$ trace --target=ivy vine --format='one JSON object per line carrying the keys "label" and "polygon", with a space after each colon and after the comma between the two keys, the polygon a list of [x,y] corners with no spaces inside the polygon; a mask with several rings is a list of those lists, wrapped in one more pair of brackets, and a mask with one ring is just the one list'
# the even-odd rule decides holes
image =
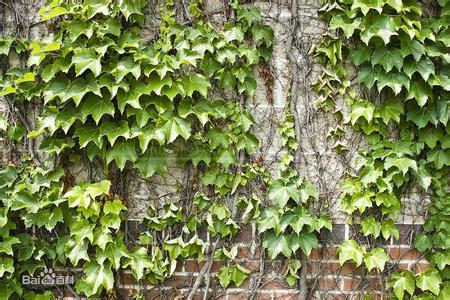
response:
{"label": "ivy vine", "polygon": [[[253,69],[270,58],[273,44],[273,30],[262,22],[258,9],[241,7],[235,0],[231,4],[235,17],[218,30],[203,17],[201,0],[189,3],[189,21],[184,23],[176,21],[174,2],[167,0],[161,8],[161,26],[157,37],[149,44],[140,39],[146,1],[76,0],[49,0],[39,13],[42,20],[54,22],[54,31],[45,39],[29,42],[11,36],[0,40],[0,55],[7,56],[12,50],[27,58],[26,66],[11,68],[0,82],[0,97],[4,97],[11,108],[11,114],[0,116],[0,131],[6,139],[25,147],[22,159],[11,159],[0,171],[0,235],[2,239],[0,250],[0,298],[34,298],[38,295],[20,284],[20,276],[47,266],[81,267],[84,274],[75,282],[76,292],[90,297],[113,293],[120,270],[129,269],[137,282],[145,280],[158,285],[173,274],[178,261],[188,258],[207,259],[209,268],[213,258],[231,261],[217,274],[220,286],[241,285],[251,272],[234,261],[238,249],[231,242],[243,224],[256,223],[272,260],[281,253],[292,260],[286,275],[291,286],[298,280],[302,257],[318,246],[317,233],[323,228],[331,228],[330,219],[313,215],[308,209],[310,202],[318,196],[314,187],[298,175],[293,166],[293,153],[297,150],[292,115],[288,114],[280,131],[286,152],[280,163],[281,178],[272,179],[262,163],[252,157],[259,144],[258,138],[252,133],[253,117],[242,103],[253,96],[256,86]],[[174,156],[181,167],[194,169],[195,185],[188,196],[189,206],[167,201],[150,206],[142,223],[145,229],[136,241],[126,240],[124,226],[127,215],[126,193],[116,187],[116,177],[135,171],[145,178],[166,173],[170,156]],[[100,165],[103,180],[78,181],[71,172],[71,167],[85,160]],[[30,121],[25,108],[32,105],[41,108],[35,127]],[[258,182],[273,203],[268,205],[264,193],[251,192],[249,182]],[[200,237],[199,232],[206,227],[211,239],[210,245]],[[204,275],[202,270],[188,298],[192,298]],[[52,300],[52,295],[46,292],[38,296]],[[134,298],[143,298],[144,294],[137,292]],[[230,201],[236,204],[230,211]],[[37,143],[40,151],[33,150]]]}
{"label": "ivy vine", "polygon": [[[316,51],[316,56],[326,68],[313,87],[319,95],[318,106],[332,113],[345,124],[365,135],[368,143],[367,149],[361,151],[353,173],[348,175],[342,187],[342,209],[351,216],[351,222],[360,223],[360,231],[370,242],[370,249],[354,240],[345,241],[339,248],[339,259],[342,264],[350,260],[358,266],[364,264],[370,270],[384,271],[389,256],[381,246],[384,240],[400,238],[395,223],[402,208],[402,195],[412,186],[419,185],[430,198],[429,215],[423,227],[424,232],[416,235],[415,247],[426,254],[427,259],[432,263],[432,268],[417,274],[407,270],[391,274],[388,284],[395,298],[432,299],[446,299],[450,297],[449,267],[450,262],[449,227],[450,221],[448,212],[450,151],[448,118],[449,112],[449,66],[450,2],[445,0],[431,1],[397,1],[383,0],[371,1],[355,0],[326,1],[320,12],[333,34],[327,35]],[[346,146],[340,141],[345,133],[340,127],[332,133],[340,146],[334,149],[345,154]],[[338,99],[346,99],[351,112],[346,115],[335,107]]]}

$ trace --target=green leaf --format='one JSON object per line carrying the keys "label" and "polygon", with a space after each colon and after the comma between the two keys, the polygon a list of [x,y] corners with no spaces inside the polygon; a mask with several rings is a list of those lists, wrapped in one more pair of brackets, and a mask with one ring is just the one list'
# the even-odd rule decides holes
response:
{"label": "green leaf", "polygon": [[83,73],[87,70],[91,70],[95,77],[99,76],[102,70],[100,59],[93,49],[83,49],[74,51],[74,55],[72,58],[72,62],[75,66],[76,74],[78,76]]}
{"label": "green leaf", "polygon": [[426,271],[419,273],[416,279],[417,286],[420,290],[425,291],[431,291],[435,296],[439,295],[440,289],[440,285],[442,284],[442,280],[440,275],[438,271],[436,269],[432,268]]}
{"label": "green leaf", "polygon": [[346,240],[348,241],[344,241],[339,247],[338,250],[339,262],[341,266],[347,261],[351,261],[355,262],[356,266],[358,267],[362,264],[365,252],[363,248],[362,248],[357,244],[355,240]]}
{"label": "green leaf", "polygon": [[274,32],[271,26],[265,25],[261,26],[257,25],[252,27],[251,31],[253,35],[253,39],[256,41],[264,40],[264,41],[267,46],[271,46],[273,42],[274,38]]}
{"label": "green leaf", "polygon": [[142,11],[142,7],[141,9],[143,3],[147,3],[145,1],[127,0],[120,0],[119,3],[120,10],[123,14],[124,15],[126,20],[128,20],[131,15],[135,14],[139,15],[143,15]]}
{"label": "green leaf", "polygon": [[110,2],[110,0],[85,0],[85,4],[87,9],[89,19],[96,15],[96,14],[100,13],[107,16],[110,14],[109,6]]}
{"label": "green leaf", "polygon": [[383,9],[383,2],[379,0],[354,0],[352,4],[351,8],[352,12],[353,10],[360,9],[363,14],[363,15],[367,15],[367,13],[371,10],[376,10],[380,15]]}
{"label": "green leaf", "polygon": [[364,236],[372,235],[375,239],[376,238],[380,235],[381,229],[381,225],[378,221],[377,222],[373,216],[369,216],[364,218],[361,223],[362,233],[363,231]]}
{"label": "green leaf", "polygon": [[100,134],[100,129],[101,128],[87,124],[86,125],[82,125],[76,126],[74,136],[79,138],[79,142],[80,148],[83,148],[87,146],[89,142],[92,142],[100,148],[104,147],[103,146],[103,141],[102,137],[104,136]]}
{"label": "green leaf", "polygon": [[370,61],[372,52],[372,49],[368,47],[360,47],[357,49],[351,49],[350,58],[355,65],[358,66],[365,62],[366,62]]}
{"label": "green leaf", "polygon": [[295,251],[300,248],[306,256],[310,256],[312,249],[318,248],[318,241],[316,235],[313,233],[304,233],[295,235],[297,234],[290,235],[289,243],[293,253],[297,252]]}
{"label": "green leaf", "polygon": [[144,270],[153,268],[153,264],[151,260],[149,258],[146,248],[142,247],[136,247],[130,251],[128,261],[122,266],[125,267],[125,268],[129,266],[136,280],[140,280],[144,275]]}
{"label": "green leaf", "polygon": [[218,164],[219,163],[221,164],[226,168],[228,168],[230,165],[235,163],[236,161],[236,156],[233,149],[226,148],[228,149],[222,149],[218,152],[216,160]]}
{"label": "green leaf", "polygon": [[382,65],[386,72],[390,72],[395,65],[396,69],[400,72],[403,64],[403,56],[400,49],[396,48],[391,48],[379,47],[373,52],[371,60],[372,65],[378,65],[376,64]]}
{"label": "green leaf", "polygon": [[385,14],[381,15],[374,15],[370,18],[367,18],[364,25],[365,29],[361,32],[360,36],[362,41],[367,45],[369,44],[370,40],[374,37],[378,37],[383,40],[384,44],[388,44],[392,36],[398,35],[397,31],[397,27],[392,16]]}
{"label": "green leaf", "polygon": [[129,127],[128,126],[128,122],[124,120],[120,120],[119,122],[115,122],[107,121],[102,123],[100,128],[100,132],[102,136],[105,134],[112,147],[113,146],[116,140],[120,137],[122,137],[126,139],[130,137],[131,136]]}
{"label": "green leaf", "polygon": [[395,296],[401,300],[403,299],[406,290],[410,295],[414,295],[415,286],[415,282],[413,273],[409,271],[404,271],[400,272],[394,272],[388,282],[387,287],[389,288],[393,288]]}
{"label": "green leaf", "polygon": [[110,72],[115,76],[116,82],[118,82],[122,81],[125,76],[130,73],[134,76],[136,80],[138,80],[141,74],[141,68],[138,62],[135,62],[131,56],[127,56],[127,57],[122,58],[115,68]]}
{"label": "green leaf", "polygon": [[384,239],[387,239],[391,237],[392,235],[397,241],[399,238],[399,231],[395,224],[394,220],[390,219],[387,219],[382,222],[381,232]]}
{"label": "green leaf", "polygon": [[413,74],[417,72],[421,75],[425,82],[429,79],[430,75],[434,75],[435,73],[435,68],[433,63],[428,57],[424,57],[419,61],[413,60],[409,60],[404,64],[403,69],[406,75],[411,79]]}
{"label": "green leaf", "polygon": [[[86,275],[86,277],[77,282],[76,285],[77,292],[84,292],[88,297],[96,294],[100,292],[104,289],[107,291],[111,290],[114,286],[114,277],[113,273],[111,269],[111,264],[108,262],[101,264],[94,262],[87,262],[83,267],[83,271]],[[89,287],[86,290],[85,287]]]}
{"label": "green leaf", "polygon": [[156,130],[156,135],[162,133],[166,138],[169,143],[172,143],[177,137],[181,135],[185,140],[188,140],[191,134],[191,122],[187,120],[177,117],[173,117],[168,119],[165,123]]}
{"label": "green leaf", "polygon": [[276,258],[278,254],[283,253],[285,257],[289,258],[291,254],[291,247],[290,249],[289,243],[285,235],[281,235],[277,236],[277,235],[273,233],[269,233],[264,236],[263,246],[268,250],[269,256],[272,260]]}
{"label": "green leaf", "polygon": [[62,102],[66,102],[67,100],[72,99],[76,106],[78,106],[82,100],[85,95],[90,92],[102,98],[102,94],[100,88],[100,87],[92,74],[88,74],[85,78],[78,78],[71,82],[70,83],[66,91],[60,97]]}
{"label": "green leaf", "polygon": [[191,75],[186,75],[181,78],[181,82],[183,86],[184,91],[187,96],[192,97],[192,96],[195,91],[199,92],[202,96],[206,97],[208,92],[208,90],[211,86],[211,85],[208,79],[204,76],[200,74],[195,74]]}
{"label": "green leaf", "polygon": [[432,123],[436,125],[437,125],[438,121],[438,119],[435,111],[432,110],[429,105],[424,105],[426,106],[420,107],[418,106],[414,108],[407,111],[407,120],[412,121],[417,125],[419,129],[424,128],[428,123]]}
{"label": "green leaf", "polygon": [[150,146],[144,154],[139,156],[139,157],[134,164],[135,168],[136,166],[146,178],[151,177],[156,171],[160,174],[164,174],[167,170],[167,160],[165,151],[163,147],[157,146]]}
{"label": "green leaf", "polygon": [[231,269],[230,279],[235,283],[236,287],[240,287],[244,281],[248,278],[251,273],[251,271],[245,268],[238,264],[235,264]]}
{"label": "green leaf", "polygon": [[404,87],[408,90],[410,86],[410,78],[409,78],[402,72],[391,71],[391,72],[385,74],[381,73],[378,74],[377,80],[377,87],[380,92],[384,87],[390,87],[395,94],[395,95],[399,94],[402,90],[403,86]]}
{"label": "green leaf", "polygon": [[380,116],[385,124],[388,124],[391,119],[395,120],[398,124],[400,121],[400,116],[404,114],[404,110],[402,101],[396,100],[388,100],[379,107],[379,112]]}
{"label": "green leaf", "polygon": [[433,247],[433,240],[432,236],[429,236],[422,233],[418,233],[415,237],[415,241],[414,246],[418,251],[422,252],[426,252],[427,250],[431,250]]}
{"label": "green leaf", "polygon": [[431,87],[421,79],[417,80],[415,80],[411,83],[407,99],[415,99],[419,105],[421,107],[425,105],[430,97],[432,97],[433,93]]}
{"label": "green leaf", "polygon": [[91,114],[97,125],[98,124],[103,115],[107,115],[114,116],[115,110],[114,104],[109,98],[101,97],[94,95],[90,94],[82,105],[81,108],[81,114],[84,121],[86,121],[87,117]]}
{"label": "green leaf", "polygon": [[[361,25],[361,18],[357,18],[351,19],[345,16],[341,15],[333,15],[329,23],[329,28],[330,30],[341,29],[346,37],[348,38],[352,36],[356,29],[360,30],[364,28]],[[360,47],[363,48],[368,48],[366,47]]]}
{"label": "green leaf", "polygon": [[137,155],[135,147],[135,140],[130,140],[124,141],[120,141],[115,143],[113,147],[107,151],[106,156],[107,165],[113,161],[114,161],[119,169],[123,170],[127,161],[134,162],[137,160]]}
{"label": "green leaf", "polygon": [[279,180],[273,181],[268,190],[270,200],[274,200],[279,207],[283,207],[287,204],[288,200],[292,198],[294,200],[298,203],[300,200],[300,192],[298,188],[295,184],[291,182],[285,183],[280,179]]}
{"label": "green leaf", "polygon": [[[121,200],[117,199],[112,200],[114,201],[109,201],[105,202],[103,209],[105,215],[112,214],[119,215],[121,211],[123,211],[127,210],[127,207],[123,204]],[[106,190],[105,188],[104,192]]]}
{"label": "green leaf", "polygon": [[9,236],[2,239],[4,240],[0,243],[0,253],[4,253],[8,255],[13,255],[13,251],[12,247],[15,243],[16,244],[20,243],[20,240],[16,237]]}
{"label": "green leaf", "polygon": [[385,170],[389,170],[391,167],[395,167],[399,169],[405,176],[409,169],[411,169],[417,172],[417,164],[415,160],[406,157],[398,158],[394,158],[388,157],[387,159],[386,157],[384,168],[385,166]]}
{"label": "green leaf", "polygon": [[369,253],[368,252],[364,258],[364,262],[369,272],[373,269],[375,268],[379,270],[381,273],[384,269],[385,263],[389,260],[389,256],[386,253],[382,248],[374,248]]}
{"label": "green leaf", "polygon": [[0,277],[4,278],[3,277],[5,273],[8,273],[13,274],[15,269],[14,268],[14,260],[10,257],[6,256],[2,256],[1,258],[0,256]]}
{"label": "green leaf", "polygon": [[438,169],[442,169],[444,165],[449,166],[450,166],[450,149],[443,150],[439,149],[433,149],[427,153],[427,161],[429,162],[433,162],[434,166]]}

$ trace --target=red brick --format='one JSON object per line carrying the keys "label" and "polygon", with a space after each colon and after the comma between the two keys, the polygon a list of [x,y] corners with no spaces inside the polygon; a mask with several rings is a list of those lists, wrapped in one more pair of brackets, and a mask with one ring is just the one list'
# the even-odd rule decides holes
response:
{"label": "red brick", "polygon": [[422,262],[418,263],[414,263],[410,265],[410,270],[417,273],[425,271],[431,268],[433,266],[430,263],[426,262]]}
{"label": "red brick", "polygon": [[326,290],[339,289],[340,287],[340,278],[326,278],[319,276],[316,277],[311,279],[307,279],[307,285],[310,287],[314,287],[315,290]]}
{"label": "red brick", "polygon": [[395,260],[415,260],[420,259],[423,255],[423,254],[411,248],[406,248],[394,247],[389,249],[389,253],[391,258]]}
{"label": "red brick", "polygon": [[261,288],[268,290],[269,289],[280,289],[285,288],[288,286],[284,279],[280,278],[270,278],[264,277],[262,280]]}
{"label": "red brick", "polygon": [[247,226],[242,227],[237,234],[234,240],[239,243],[239,242],[249,244],[253,239],[252,227],[251,225],[247,225]]}
{"label": "red brick", "polygon": [[205,264],[207,262],[203,261],[199,261],[201,262],[194,260],[186,260],[184,264],[186,272],[200,272]]}
{"label": "red brick", "polygon": [[259,272],[260,270],[260,261],[244,261],[242,264],[244,267],[253,272]]}
{"label": "red brick", "polygon": [[274,295],[275,299],[280,300],[291,300],[298,299],[299,295],[299,292],[285,291],[277,291],[273,293],[275,294]]}
{"label": "red brick", "polygon": [[240,292],[238,293],[228,293],[228,300],[239,300],[248,299],[248,293],[246,292]]}

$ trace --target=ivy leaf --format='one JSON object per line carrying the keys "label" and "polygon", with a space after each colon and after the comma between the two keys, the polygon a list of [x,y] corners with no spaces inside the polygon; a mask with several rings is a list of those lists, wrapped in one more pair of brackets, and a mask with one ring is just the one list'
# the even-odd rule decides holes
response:
{"label": "ivy leaf", "polygon": [[74,51],[74,55],[72,58],[72,62],[75,66],[76,74],[78,76],[83,73],[87,70],[91,70],[95,77],[99,76],[102,70],[100,59],[93,49],[83,49]]}
{"label": "ivy leaf", "polygon": [[357,49],[352,49],[350,54],[350,58],[354,65],[355,64],[357,66],[361,65],[362,63],[370,61],[372,52],[372,49],[369,47],[360,47]]}
{"label": "ivy leaf", "polygon": [[[390,72],[395,65],[396,69],[400,72],[403,64],[403,56],[400,49],[396,48],[379,47],[373,52],[371,60],[372,65],[378,65],[376,64],[382,65],[386,72]],[[365,48],[367,47],[362,47]]]}
{"label": "ivy leaf", "polygon": [[274,38],[274,34],[273,30],[271,26],[265,25],[261,26],[257,25],[252,27],[251,31],[253,35],[253,39],[256,41],[264,40],[265,44],[270,47],[272,45]]}
{"label": "ivy leaf", "polygon": [[14,261],[11,257],[7,256],[3,256],[1,257],[0,258],[0,277],[4,278],[3,277],[5,273],[8,273],[13,274],[15,269],[14,268]]}
{"label": "ivy leaf", "polygon": [[280,207],[284,207],[287,203],[290,198],[294,199],[298,203],[300,200],[300,192],[295,184],[291,182],[285,183],[280,179],[273,182],[270,186],[268,191],[270,200],[274,200],[276,204]]}
{"label": "ivy leaf", "polygon": [[405,175],[408,171],[410,169],[417,171],[417,164],[415,160],[406,157],[398,158],[394,158],[388,157],[387,159],[386,157],[384,168],[385,166],[385,170],[387,170],[392,167],[396,167],[398,169]]}
{"label": "ivy leaf", "polygon": [[297,234],[290,235],[289,241],[292,252],[296,253],[296,250],[300,248],[306,256],[310,256],[312,249],[318,248],[318,241],[316,235],[313,233],[303,233],[295,235]]}
{"label": "ivy leaf", "polygon": [[377,222],[373,216],[370,216],[363,219],[361,225],[362,231],[365,237],[366,236],[371,235],[375,238],[376,238],[380,235],[381,229],[381,225],[378,221]]}
{"label": "ivy leaf", "polygon": [[358,120],[360,117],[364,117],[369,124],[372,120],[375,109],[375,106],[371,103],[367,101],[356,101],[351,107],[352,111],[350,116],[352,125],[355,125]]}
{"label": "ivy leaf", "polygon": [[404,64],[403,69],[406,75],[411,79],[413,74],[417,72],[421,75],[425,82],[429,79],[430,75],[434,75],[435,73],[435,68],[433,63],[428,57],[424,57],[419,61],[413,60],[409,60]]}
{"label": "ivy leaf", "polygon": [[122,171],[127,161],[134,162],[137,160],[137,155],[135,147],[135,140],[130,140],[124,141],[120,141],[115,143],[113,147],[106,152],[106,158],[107,164],[111,163],[114,160],[117,166]]}
{"label": "ivy leaf", "polygon": [[381,273],[384,269],[385,263],[389,260],[389,256],[386,253],[382,248],[374,248],[369,253],[368,252],[364,258],[364,262],[369,272],[373,269],[375,268],[379,270]]}
{"label": "ivy leaf", "polygon": [[202,96],[206,97],[208,92],[208,90],[211,86],[211,85],[208,79],[204,76],[200,74],[195,74],[191,75],[186,75],[181,78],[181,82],[183,86],[184,91],[187,96],[192,97],[192,96],[195,91],[199,92]]}
{"label": "ivy leaf", "polygon": [[355,240],[346,240],[348,241],[344,241],[339,247],[338,250],[339,262],[341,266],[347,261],[351,261],[355,262],[356,266],[358,267],[362,264],[365,252],[363,248],[362,248],[357,244]]}
{"label": "ivy leaf", "polygon": [[388,124],[391,119],[395,120],[398,124],[400,121],[400,116],[404,114],[404,110],[402,101],[396,100],[388,100],[379,107],[379,112],[380,116],[385,124]]}
{"label": "ivy leaf", "polygon": [[387,219],[382,222],[381,232],[384,239],[388,240],[387,239],[392,236],[397,240],[399,239],[399,231],[395,224],[394,220],[390,219]]}
{"label": "ivy leaf", "polygon": [[67,100],[72,99],[76,106],[78,106],[82,100],[85,95],[90,92],[100,97],[102,96],[101,92],[100,87],[92,74],[88,74],[85,78],[78,78],[71,82],[64,93],[60,97],[62,102],[66,102]]}
{"label": "ivy leaf", "polygon": [[400,50],[402,54],[403,58],[409,55],[412,55],[416,61],[419,61],[421,58],[425,53],[425,48],[420,42],[416,40],[412,40],[408,37],[406,38],[402,38],[400,39],[401,43]]}
{"label": "ivy leaf", "polygon": [[168,119],[165,123],[156,130],[157,136],[161,131],[166,138],[169,143],[173,142],[180,134],[185,140],[188,140],[191,134],[191,122],[187,120],[177,117],[173,117]]}
{"label": "ivy leaf", "polygon": [[420,107],[418,106],[407,111],[407,120],[413,121],[418,127],[420,129],[425,127],[430,122],[436,125],[437,125],[438,121],[437,117],[436,112],[432,111],[429,105],[424,105],[426,106]]}
{"label": "ivy leaf", "polygon": [[81,108],[81,114],[84,122],[90,114],[93,118],[97,125],[102,117],[102,116],[107,115],[114,116],[115,110],[114,105],[110,99],[90,94],[82,105]]}
{"label": "ivy leaf", "polygon": [[387,286],[389,288],[393,288],[395,296],[401,300],[403,299],[406,290],[410,295],[414,295],[415,286],[415,282],[413,273],[409,271],[403,271],[399,273],[397,272],[392,274],[391,278],[389,280]]}
{"label": "ivy leaf", "polygon": [[13,251],[12,246],[15,244],[19,244],[20,242],[20,241],[17,237],[7,236],[8,237],[4,237],[2,242],[0,244],[0,253],[4,253],[8,255],[13,255]]}
{"label": "ivy leaf", "polygon": [[376,66],[374,67],[369,64],[366,64],[359,68],[358,76],[357,77],[358,81],[364,83],[369,89],[372,88],[382,71],[380,71],[382,67]]}
{"label": "ivy leaf", "polygon": [[291,249],[289,245],[289,243],[285,235],[279,235],[279,236],[273,233],[267,233],[264,238],[263,245],[268,251],[269,255],[272,260],[276,258],[278,254],[283,253],[284,256],[289,258],[291,254]]}
{"label": "ivy leaf", "polygon": [[130,73],[134,76],[136,80],[138,80],[141,74],[141,69],[140,64],[135,62],[131,56],[127,56],[127,57],[121,59],[121,60],[117,65],[111,72],[115,77],[116,81],[117,82],[118,82],[122,81],[125,76]]}
{"label": "ivy leaf", "polygon": [[351,8],[352,11],[358,9],[360,9],[363,14],[363,15],[367,15],[367,13],[371,10],[376,10],[380,15],[382,12],[383,8],[383,4],[384,3],[379,0],[355,0],[352,5]]}
{"label": "ivy leaf", "polygon": [[90,259],[87,251],[88,247],[88,241],[86,240],[81,241],[77,243],[74,239],[69,239],[65,246],[67,250],[68,249],[71,249],[67,256],[72,264],[73,266],[77,266],[79,261],[81,260],[90,261]]}
{"label": "ivy leaf", "polygon": [[241,42],[244,38],[244,34],[240,28],[239,26],[230,26],[230,28],[226,29],[223,33],[225,39],[228,43],[233,41],[235,40],[239,42]]}
{"label": "ivy leaf", "polygon": [[440,285],[442,284],[442,280],[440,275],[438,271],[436,269],[432,268],[426,271],[419,273],[416,279],[417,286],[420,290],[425,291],[431,291],[435,296],[439,295],[440,289]]}
{"label": "ivy leaf", "polygon": [[449,166],[450,166],[450,149],[443,150],[439,149],[433,149],[427,153],[427,161],[429,162],[433,162],[435,167],[438,169],[442,169],[444,165]]}
{"label": "ivy leaf", "polygon": [[223,149],[218,152],[216,161],[221,164],[226,168],[227,168],[232,164],[236,162],[236,156],[234,152],[234,150],[227,148],[228,149]]}
{"label": "ivy leaf", "polygon": [[371,39],[375,36],[381,38],[385,45],[389,43],[392,36],[398,35],[397,31],[397,27],[392,16],[383,14],[381,15],[373,15],[372,18],[368,18],[366,24],[364,24],[365,28],[360,35],[363,42],[368,45]]}
{"label": "ivy leaf", "polygon": [[[329,23],[329,28],[330,30],[341,29],[346,37],[349,38],[352,36],[356,29],[362,30],[361,22],[361,18],[357,18],[351,19],[345,16],[341,15],[333,15]],[[361,47],[364,48],[366,47]]]}
{"label": "ivy leaf", "polygon": [[140,155],[136,162],[135,161],[134,166],[138,168],[145,177],[148,178],[152,176],[156,171],[160,174],[164,174],[167,170],[167,161],[166,154],[163,147],[157,146],[150,146],[144,154],[145,155]]}
{"label": "ivy leaf", "polygon": [[140,280],[144,275],[144,271],[153,267],[153,263],[152,262],[149,258],[146,248],[142,247],[136,247],[130,251],[128,261],[122,266],[125,268],[129,266],[136,280]]}
{"label": "ivy leaf", "polygon": [[231,269],[230,279],[234,282],[237,287],[240,287],[244,281],[248,278],[249,274],[251,274],[251,271],[245,268],[238,264],[235,264]]}
{"label": "ivy leaf", "polygon": [[425,128],[420,130],[419,131],[419,140],[420,142],[424,142],[430,149],[432,149],[436,147],[438,141],[443,141],[444,137],[440,128],[428,127]]}
{"label": "ivy leaf", "polygon": [[415,99],[419,105],[421,107],[422,107],[426,104],[428,100],[433,94],[431,87],[421,79],[419,80],[415,80],[412,82],[409,90],[407,99]]}
{"label": "ivy leaf", "polygon": [[112,146],[113,146],[115,142],[119,137],[123,137],[126,139],[130,137],[130,130],[128,126],[128,122],[124,120],[120,120],[119,122],[115,122],[107,121],[102,123],[100,128],[100,132],[102,136],[106,135],[107,138],[111,145]]}
{"label": "ivy leaf", "polygon": [[377,81],[378,79],[377,86],[378,90],[380,91],[385,87],[390,87],[395,94],[395,95],[399,94],[404,86],[407,89],[409,89],[410,83],[410,78],[409,78],[402,72],[398,72],[392,71],[390,72],[385,74],[381,73],[378,74]]}
{"label": "ivy leaf", "polygon": [[76,127],[75,131],[74,136],[79,138],[79,142],[80,148],[83,148],[87,146],[89,142],[93,142],[94,143],[101,149],[103,145],[103,141],[102,136],[98,127],[90,125],[80,125]]}
{"label": "ivy leaf", "polygon": [[142,1],[130,0],[119,0],[119,4],[120,10],[123,14],[126,20],[128,20],[131,15],[135,14],[139,15],[143,15],[141,7],[143,2]]}
{"label": "ivy leaf", "polygon": [[414,246],[417,250],[421,252],[425,252],[428,250],[432,249],[433,245],[433,240],[432,236],[429,236],[422,233],[417,233],[419,234],[416,234]]}
{"label": "ivy leaf", "polygon": [[[104,289],[108,291],[114,287],[114,277],[113,273],[111,269],[111,264],[108,262],[101,264],[97,262],[87,262],[83,267],[83,271],[86,275],[86,277],[80,280],[80,284],[77,280],[76,286],[77,292],[84,292],[88,297],[96,294],[100,292]],[[88,287],[87,289],[84,287]]]}

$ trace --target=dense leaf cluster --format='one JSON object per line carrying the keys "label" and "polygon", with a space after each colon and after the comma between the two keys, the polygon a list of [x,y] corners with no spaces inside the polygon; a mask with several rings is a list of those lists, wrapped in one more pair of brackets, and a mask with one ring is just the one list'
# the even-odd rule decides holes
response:
{"label": "dense leaf cluster", "polygon": [[[402,299],[406,293],[418,299],[448,298],[450,294],[449,253],[450,216],[448,212],[449,195],[448,188],[450,160],[449,128],[450,70],[449,42],[450,26],[450,1],[438,0],[432,9],[427,9],[428,2],[379,0],[373,1],[355,0],[328,1],[319,11],[337,35],[326,36],[316,53],[317,57],[327,68],[313,87],[320,95],[318,106],[331,112],[345,123],[366,135],[369,146],[368,150],[362,151],[356,166],[356,173],[348,176],[343,185],[342,203],[344,211],[361,219],[361,233],[376,243],[382,239],[399,238],[399,232],[394,223],[402,208],[401,198],[406,189],[415,181],[431,198],[430,216],[423,228],[425,232],[416,236],[416,248],[421,251],[426,251],[428,259],[433,263],[433,268],[416,276],[408,271],[393,274],[389,283],[396,297]],[[340,262],[353,261],[359,266],[364,261],[368,269],[377,268],[382,271],[389,256],[380,248],[374,248],[368,252],[351,239],[342,244],[340,250]],[[342,97],[346,98],[351,112],[346,116],[335,108],[336,100]],[[344,134],[341,128],[331,133],[339,141]],[[341,143],[335,150],[344,154],[347,148]],[[348,70],[355,70],[355,79],[350,79],[352,75]],[[437,12],[431,15],[429,10]]]}

